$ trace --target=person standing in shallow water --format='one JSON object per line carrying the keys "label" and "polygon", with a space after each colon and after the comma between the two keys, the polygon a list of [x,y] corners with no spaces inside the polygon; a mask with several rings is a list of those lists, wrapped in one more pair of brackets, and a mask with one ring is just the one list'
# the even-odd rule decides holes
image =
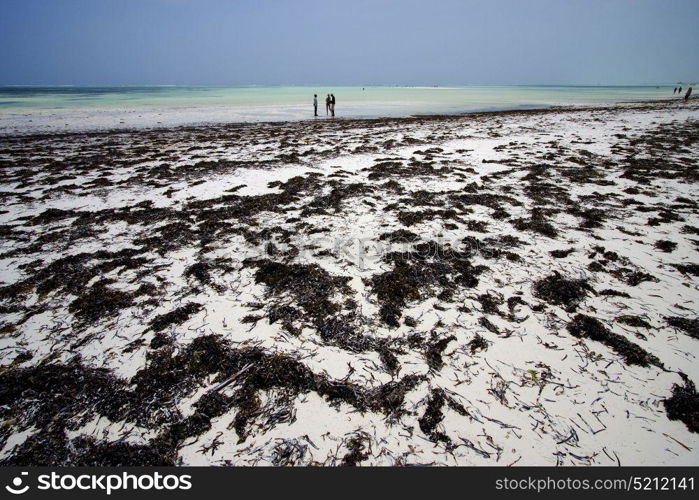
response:
{"label": "person standing in shallow water", "polygon": [[314,94],[313,102],[314,110],[314,116],[318,117],[316,116],[318,116],[317,110],[318,112],[318,105],[317,94]]}
{"label": "person standing in shallow water", "polygon": [[330,94],[331,101],[330,104],[331,116],[335,117],[335,104],[336,102],[334,94]]}
{"label": "person standing in shallow water", "polygon": [[692,87],[689,87],[685,95],[684,99],[687,100],[688,100],[692,93]]}
{"label": "person standing in shallow water", "polygon": [[329,115],[331,99],[330,96],[330,94],[327,94],[325,102],[326,104],[326,116]]}

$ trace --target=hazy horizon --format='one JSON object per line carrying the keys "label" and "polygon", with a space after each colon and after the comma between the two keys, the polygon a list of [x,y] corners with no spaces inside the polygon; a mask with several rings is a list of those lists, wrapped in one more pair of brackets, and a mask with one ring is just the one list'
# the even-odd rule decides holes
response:
{"label": "hazy horizon", "polygon": [[422,88],[453,88],[480,87],[645,87],[668,86],[683,84],[695,85],[699,78],[680,82],[663,82],[629,83],[607,84],[603,83],[591,84],[565,83],[553,84],[539,83],[503,84],[496,83],[488,84],[437,84],[433,85],[421,84],[410,85],[406,84],[341,84],[304,83],[296,84],[292,83],[284,84],[258,84],[254,83],[230,85],[224,84],[173,84],[163,83],[141,84],[20,84],[6,84],[0,83],[0,87],[8,87],[83,88],[146,88],[151,87],[218,88],[272,87],[369,87]]}
{"label": "hazy horizon", "polygon": [[561,86],[673,85],[679,82],[694,83],[699,77],[699,11],[694,0],[616,0],[612,1],[500,0],[485,3],[465,0],[391,0],[259,1],[191,0],[3,0],[0,18],[0,86],[63,86],[461,86],[534,85]]}

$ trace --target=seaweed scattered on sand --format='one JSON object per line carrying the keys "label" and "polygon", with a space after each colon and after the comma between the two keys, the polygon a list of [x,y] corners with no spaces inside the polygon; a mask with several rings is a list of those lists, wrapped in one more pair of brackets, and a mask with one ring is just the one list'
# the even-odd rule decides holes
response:
{"label": "seaweed scattered on sand", "polygon": [[117,269],[126,270],[141,268],[150,262],[149,258],[138,256],[143,251],[135,249],[124,249],[117,252],[111,252],[103,250],[92,253],[82,253],[63,257],[37,269],[24,268],[31,273],[27,278],[8,286],[0,287],[0,300],[15,301],[24,298],[33,290],[41,296],[47,295],[52,292],[79,295],[83,293],[89,282],[98,277]]}
{"label": "seaweed scattered on sand", "polygon": [[442,220],[449,219],[459,220],[456,211],[452,209],[438,210],[426,209],[428,210],[416,211],[403,211],[399,212],[397,218],[404,226],[413,226],[421,223],[426,220],[431,220],[438,218]]}
{"label": "seaweed scattered on sand", "polygon": [[672,388],[672,395],[670,398],[663,400],[667,415],[670,420],[680,420],[685,424],[690,432],[699,433],[699,395],[696,390],[694,383],[684,374],[680,373],[684,383],[683,387],[675,383]]}
{"label": "seaweed scattered on sand", "polygon": [[505,301],[503,295],[493,291],[489,291],[488,293],[479,295],[477,298],[481,305],[481,309],[484,314],[490,314],[503,315],[499,308],[500,305],[504,304]]}
{"label": "seaweed scattered on sand", "polygon": [[637,271],[627,268],[620,268],[610,271],[609,273],[628,285],[633,287],[645,282],[658,282],[657,278],[651,274],[643,271]]}
{"label": "seaweed scattered on sand", "polygon": [[212,275],[213,271],[218,271],[225,273],[232,271],[234,269],[230,264],[231,260],[224,258],[219,258],[211,260],[204,260],[196,263],[190,266],[185,269],[184,276],[190,278],[194,278],[200,285],[206,285],[211,287],[220,293],[224,291],[225,287],[215,282]]}
{"label": "seaweed scattered on sand", "polygon": [[442,355],[449,343],[456,340],[455,335],[451,335],[444,338],[430,343],[425,352],[425,356],[427,363],[431,370],[435,370],[436,371],[442,368],[443,364]]}
{"label": "seaweed scattered on sand", "polygon": [[565,249],[553,250],[549,252],[550,255],[555,258],[563,258],[568,257],[571,253],[575,252],[575,248],[568,248],[570,249]]}
{"label": "seaweed scattered on sand", "polygon": [[96,443],[85,438],[67,439],[65,429],[69,424],[97,412],[117,422],[124,401],[120,396],[125,384],[104,369],[86,368],[75,358],[70,364],[54,364],[43,362],[35,366],[5,370],[0,375],[0,403],[3,407],[2,416],[42,430],[31,436],[2,461],[3,465],[31,466],[44,465],[174,465],[174,454],[161,452],[147,445],[132,445],[125,443]]}
{"label": "seaweed scattered on sand", "polygon": [[695,277],[699,276],[699,264],[693,263],[688,263],[686,264],[672,264],[672,266],[685,275],[690,275]]}
{"label": "seaweed scattered on sand", "polygon": [[583,314],[579,314],[574,317],[573,321],[569,323],[567,328],[571,335],[580,338],[587,338],[605,345],[621,356],[624,360],[626,364],[646,367],[652,365],[663,368],[663,365],[657,357],[649,353],[637,345],[629,341],[622,336],[612,332],[607,328],[598,320],[592,317]]}
{"label": "seaweed scattered on sand", "polygon": [[512,221],[515,228],[521,231],[530,231],[538,233],[551,238],[556,238],[558,234],[557,230],[550,222],[543,209],[536,207],[531,210],[531,213],[529,219],[522,218],[516,219]]}
{"label": "seaweed scattered on sand", "polygon": [[489,224],[485,221],[472,220],[468,220],[466,225],[468,230],[470,231],[486,233],[488,232],[487,228]]}
{"label": "seaweed scattered on sand", "polygon": [[404,319],[404,322],[406,326],[411,327],[413,328],[417,326],[417,320],[410,316],[406,316]]}
{"label": "seaweed scattered on sand", "polygon": [[691,337],[699,340],[699,318],[694,318],[692,319],[680,317],[667,317],[666,319],[669,325],[673,327],[681,330]]}
{"label": "seaweed scattered on sand", "polygon": [[339,212],[343,201],[368,194],[373,191],[373,187],[366,184],[356,183],[345,184],[335,181],[330,184],[333,186],[330,192],[326,195],[319,196],[307,205],[308,210],[318,209],[322,211],[332,210],[333,214]]}
{"label": "seaweed scattered on sand", "polygon": [[610,296],[617,297],[628,298],[632,297],[627,293],[616,290],[610,289],[606,289],[599,292],[599,295],[604,296]]}
{"label": "seaweed scattered on sand", "polygon": [[451,397],[447,395],[442,388],[432,389],[428,398],[426,409],[422,416],[417,420],[421,431],[434,443],[441,442],[445,443],[449,449],[452,445],[452,439],[443,432],[437,430],[437,428],[444,419],[443,409],[445,404],[450,408],[462,416],[469,416],[468,411],[459,403]]}
{"label": "seaweed scattered on sand", "polygon": [[654,247],[659,250],[666,253],[669,253],[675,250],[677,246],[677,244],[678,243],[667,240],[659,240],[655,242]]}
{"label": "seaweed scattered on sand", "polygon": [[[482,316],[479,320],[479,325],[480,325],[489,331],[497,335],[501,335],[504,333],[486,317]],[[512,332],[510,331],[506,331],[504,337],[506,338],[510,336]]]}
{"label": "seaweed scattered on sand", "polygon": [[[258,347],[235,349],[219,335],[205,335],[197,338],[177,353],[171,347],[149,352],[149,363],[130,380],[119,379],[106,370],[85,367],[76,359],[70,364],[44,362],[28,368],[13,367],[0,372],[0,417],[46,430],[0,463],[7,465],[23,463],[34,460],[33,464],[60,464],[81,463],[83,452],[64,441],[65,429],[74,427],[98,414],[116,422],[124,420],[161,433],[142,446],[127,449],[105,448],[104,463],[112,464],[122,459],[129,464],[172,464],[178,447],[185,439],[199,435],[210,428],[210,419],[233,408],[237,410],[233,426],[241,440],[246,438],[251,423],[265,411],[260,405],[259,393],[276,389],[292,399],[295,395],[313,391],[335,403],[344,402],[361,411],[381,412],[389,416],[402,414],[405,394],[426,379],[421,375],[411,375],[371,389],[316,373],[288,355],[266,352]],[[208,376],[218,374],[212,383],[220,384],[236,376],[236,386],[231,396],[216,393],[215,389],[208,391],[193,404],[197,412],[183,419],[175,407],[177,396],[189,395],[202,384],[210,384]],[[52,442],[56,443],[52,449],[45,445]]]}
{"label": "seaweed scattered on sand", "polygon": [[300,306],[314,317],[325,316],[339,311],[339,306],[330,300],[335,292],[344,292],[348,291],[347,287],[348,277],[336,277],[332,276],[316,264],[289,264],[267,260],[255,261],[247,260],[244,265],[256,267],[255,282],[265,284],[273,294],[278,295],[286,293],[292,294]]}
{"label": "seaweed scattered on sand", "polygon": [[355,466],[370,457],[371,436],[363,432],[359,432],[347,441],[347,447],[348,451],[342,459],[342,466]]}
{"label": "seaweed scattered on sand", "polygon": [[588,270],[592,272],[607,272],[607,270],[602,262],[594,261],[588,265]]}
{"label": "seaweed scattered on sand", "polygon": [[371,277],[368,281],[380,304],[380,316],[383,322],[390,326],[398,327],[403,308],[410,302],[419,300],[436,294],[435,288],[446,290],[456,290],[461,287],[470,288],[478,284],[478,275],[485,270],[485,266],[473,266],[469,259],[470,253],[460,252],[433,242],[424,242],[417,245],[410,251],[389,253],[384,257],[384,261],[393,265],[393,269]]}
{"label": "seaweed scattered on sand", "polygon": [[399,229],[389,233],[384,233],[379,236],[379,240],[384,241],[386,240],[393,243],[410,243],[415,242],[420,240],[420,236],[410,231],[403,229]]}
{"label": "seaweed scattered on sand", "polygon": [[[388,371],[394,374],[398,370],[399,364],[395,354],[390,350],[386,341],[362,334],[358,328],[360,321],[357,311],[357,304],[350,298],[342,304],[335,301],[335,296],[350,293],[348,285],[349,277],[332,275],[316,264],[290,264],[267,260],[246,260],[243,265],[256,267],[255,281],[267,285],[268,292],[274,299],[268,307],[268,316],[271,324],[279,321],[284,329],[293,335],[298,335],[302,326],[313,326],[323,342],[354,352],[373,350],[377,352]],[[349,312],[342,312],[343,307],[349,308]],[[310,319],[310,325],[302,321]]]}
{"label": "seaweed scattered on sand", "polygon": [[442,410],[445,403],[444,391],[440,389],[433,389],[429,397],[425,411],[418,421],[421,431],[430,438],[429,439],[435,443],[441,441],[451,445],[451,439],[444,433],[436,430],[437,426],[443,421],[444,417]]}
{"label": "seaweed scattered on sand", "polygon": [[623,315],[616,317],[615,321],[632,327],[641,328],[651,328],[651,325],[645,320],[642,317],[634,315]]}
{"label": "seaweed scattered on sand", "polygon": [[88,290],[81,294],[73,301],[69,304],[68,309],[80,321],[86,323],[93,323],[104,317],[114,315],[122,309],[130,307],[133,303],[135,294],[121,291],[107,285],[114,284],[113,280],[103,279],[92,285]]}
{"label": "seaweed scattered on sand", "polygon": [[581,301],[585,299],[590,291],[594,294],[594,290],[585,279],[568,279],[562,276],[555,270],[553,274],[535,283],[533,292],[535,296],[552,304],[563,306],[569,311],[575,310]]}
{"label": "seaweed scattered on sand", "polygon": [[279,321],[284,328],[284,329],[293,335],[297,335],[300,333],[299,329],[294,326],[294,323],[302,317],[301,311],[289,305],[274,304],[268,307],[268,319],[271,325]]}
{"label": "seaweed scattered on sand", "polygon": [[[173,465],[189,457],[193,443],[208,455],[223,443],[208,435],[215,417],[230,426],[221,439],[249,441],[241,460],[269,460],[275,465],[316,464],[309,436],[275,439],[274,425],[294,422],[296,402],[309,392],[343,412],[373,412],[392,426],[405,413],[395,437],[417,420],[422,433],[442,450],[463,460],[463,447],[487,457],[485,450],[443,428],[447,407],[467,416],[448,388],[474,377],[492,376],[477,353],[490,347],[489,334],[510,335],[505,326],[517,322],[523,295],[499,295],[486,289],[509,290],[525,264],[541,258],[565,259],[576,249],[524,247],[544,235],[573,245],[570,222],[587,231],[606,224],[629,237],[626,243],[665,252],[699,246],[697,238],[668,242],[654,226],[681,227],[684,235],[699,234],[692,218],[699,206],[689,195],[676,197],[660,179],[696,183],[697,120],[677,122],[642,136],[619,134],[613,161],[570,145],[584,142],[536,138],[537,144],[512,142],[496,148],[503,156],[483,162],[501,165],[487,176],[466,165],[474,161],[466,152],[427,147],[401,159],[405,144],[446,142],[453,119],[419,119],[420,136],[408,127],[413,119],[362,121],[357,134],[342,134],[352,123],[209,127],[116,133],[6,137],[0,150],[0,168],[5,182],[0,233],[11,276],[22,276],[16,283],[0,285],[0,336],[13,345],[0,375],[0,448],[12,437],[29,435],[20,446],[7,446],[2,465]],[[656,322],[638,312],[656,287],[625,288],[608,288],[599,292],[606,308],[619,309],[614,327],[580,315],[567,328],[591,347],[599,340],[618,353],[606,356],[633,364],[660,365],[658,359],[627,340]],[[332,169],[271,183],[265,195],[241,195],[240,185],[212,199],[187,189],[242,168],[262,169],[292,162],[309,168],[351,151],[385,155],[362,173]],[[357,227],[343,227],[372,213],[380,219],[385,206],[388,222],[375,235],[391,252],[367,274],[327,247],[299,243],[305,236],[357,234]],[[234,332],[241,321],[256,334],[285,341],[261,344],[196,333],[178,336],[204,308],[191,297],[211,294],[251,309],[222,328]],[[538,298],[526,306],[541,315],[531,320],[556,328],[554,303],[572,311],[584,304],[594,311],[592,282],[546,272],[532,290]],[[348,466],[389,457],[394,450],[382,431],[374,436],[357,431],[337,441],[335,460]],[[107,195],[107,189],[133,192],[149,188],[155,198],[128,206],[91,210],[35,209],[38,200],[48,206],[64,206],[63,200]],[[611,274],[631,287],[656,278],[627,258],[601,249],[588,269]],[[697,395],[693,384],[686,380],[665,403],[670,418],[679,418],[697,433]],[[122,353],[151,344],[132,359],[137,375],[124,379],[79,360],[81,351],[114,368],[124,337],[138,335]],[[501,231],[508,226],[529,232],[526,243],[512,236],[466,237],[461,252],[423,239],[431,228],[450,238],[467,231]],[[351,360],[346,377],[334,379],[322,366],[327,344],[345,350],[340,356]],[[699,321],[688,308],[686,318],[670,317],[653,342],[661,342],[673,327],[698,339]],[[489,392],[514,411],[523,404],[517,397],[504,400],[511,381],[497,376]],[[461,322],[456,310],[482,326],[457,347],[452,330]],[[415,352],[424,356],[428,374],[399,377],[402,359],[408,363]],[[698,270],[691,258],[675,260],[684,295]],[[38,323],[53,352],[46,358],[25,342]],[[251,298],[236,282],[240,272],[264,287],[265,298]],[[484,267],[475,265],[481,258],[498,260],[488,285],[473,293]],[[497,138],[509,133],[507,115],[473,119],[496,123],[485,133]],[[110,432],[103,437],[72,436],[96,420]],[[638,186],[595,191],[593,185],[612,186],[620,170]],[[368,317],[358,297],[366,291],[380,311],[378,318]],[[643,232],[617,222],[626,215],[649,221]],[[254,248],[260,260],[247,261],[242,271],[234,260]],[[565,349],[530,337],[532,349]],[[365,288],[349,281],[348,265],[352,275],[365,277]],[[209,259],[226,251],[236,253],[232,261]],[[248,160],[215,160],[232,151]],[[436,315],[440,319],[431,337],[424,331]],[[546,375],[538,367],[529,382],[542,382]],[[99,246],[124,250],[78,253]],[[589,232],[584,237],[601,240],[609,234]],[[376,323],[404,327],[388,333]],[[170,274],[186,265],[184,280]],[[500,448],[484,429],[488,447]],[[355,374],[355,359],[362,359],[362,372]],[[155,197],[172,198],[164,208]],[[369,175],[369,184],[350,184]],[[480,306],[463,305],[476,296]],[[294,257],[308,251],[309,262]],[[413,399],[428,392],[416,408]],[[591,459],[568,454],[568,460]],[[389,224],[397,216],[399,230]]]}
{"label": "seaweed scattered on sand", "polygon": [[577,207],[568,209],[568,213],[580,217],[582,220],[579,227],[583,229],[591,229],[603,227],[608,215],[604,210],[597,208],[591,208],[581,209]]}
{"label": "seaweed scattered on sand", "polygon": [[159,332],[171,325],[178,325],[188,320],[191,316],[200,311],[204,307],[200,304],[191,302],[183,306],[179,307],[172,311],[155,317],[149,324],[154,331]]}
{"label": "seaweed scattered on sand", "polygon": [[279,439],[273,449],[271,463],[277,467],[282,467],[302,465],[309,449],[309,445],[298,439]]}
{"label": "seaweed scattered on sand", "polygon": [[467,345],[472,355],[476,353],[476,351],[481,350],[487,350],[488,346],[488,342],[479,334],[476,334],[475,336]]}
{"label": "seaweed scattered on sand", "polygon": [[511,196],[501,194],[489,193],[484,192],[482,193],[468,193],[449,196],[450,200],[457,202],[465,206],[478,205],[493,209],[495,210],[500,209],[506,204],[513,206],[521,206],[522,202]]}
{"label": "seaweed scattered on sand", "polygon": [[161,450],[149,444],[134,444],[123,441],[97,441],[94,437],[80,436],[70,440],[61,428],[52,427],[31,436],[23,443],[14,450],[11,456],[0,462],[4,465],[25,467],[38,466],[106,467],[127,466],[172,466],[176,465],[174,454],[163,454]]}

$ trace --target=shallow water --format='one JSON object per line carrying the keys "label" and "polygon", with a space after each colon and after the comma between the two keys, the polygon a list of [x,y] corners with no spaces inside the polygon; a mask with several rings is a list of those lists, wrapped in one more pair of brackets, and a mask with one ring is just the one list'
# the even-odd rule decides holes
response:
{"label": "shallow water", "polygon": [[17,132],[41,129],[64,129],[98,128],[262,121],[294,120],[312,118],[312,94],[318,94],[320,116],[326,116],[324,100],[327,93],[333,93],[337,100],[336,111],[338,117],[374,117],[471,112],[493,110],[538,108],[563,105],[596,105],[627,101],[653,100],[672,97],[673,86],[480,86],[458,87],[288,87],[284,86],[210,87],[159,86],[143,87],[40,87],[28,86],[0,87],[0,129],[6,132]]}

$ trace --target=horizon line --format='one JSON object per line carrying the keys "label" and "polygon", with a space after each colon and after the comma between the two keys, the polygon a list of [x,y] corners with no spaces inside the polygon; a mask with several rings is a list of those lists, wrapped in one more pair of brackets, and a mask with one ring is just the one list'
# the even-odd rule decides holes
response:
{"label": "horizon line", "polygon": [[148,83],[140,84],[135,83],[123,84],[114,83],[106,84],[91,83],[87,84],[62,84],[36,83],[10,84],[0,83],[0,87],[38,87],[93,88],[102,87],[113,88],[122,87],[126,88],[145,87],[204,87],[208,88],[263,87],[384,87],[413,88],[433,88],[454,87],[458,88],[473,87],[618,87],[649,86],[696,85],[697,79],[678,82],[622,83],[598,83],[594,84],[586,83],[525,83],[511,84],[503,83],[459,84],[332,84],[310,83],[288,84],[257,84],[253,83],[247,84],[152,84]]}

